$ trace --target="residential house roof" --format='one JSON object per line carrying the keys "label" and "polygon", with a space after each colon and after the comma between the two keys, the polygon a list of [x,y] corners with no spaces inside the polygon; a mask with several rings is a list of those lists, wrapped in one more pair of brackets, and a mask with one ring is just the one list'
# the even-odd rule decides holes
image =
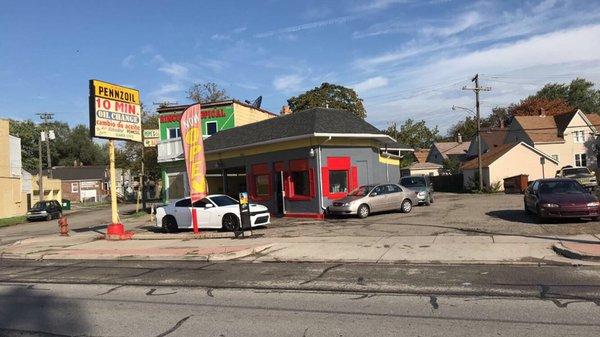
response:
{"label": "residential house roof", "polygon": [[409,169],[416,170],[423,169],[421,170],[428,169],[440,169],[444,166],[436,163],[426,162],[415,162],[408,166]]}
{"label": "residential house roof", "polygon": [[487,144],[488,148],[491,149],[499,146],[503,144],[506,136],[506,128],[499,129],[497,128],[490,128],[492,129],[482,130],[481,134],[481,138],[483,143]]}
{"label": "residential house roof", "polygon": [[414,155],[418,163],[425,163],[429,154],[430,149],[420,149],[414,151]]}
{"label": "residential house roof", "polygon": [[[52,168],[52,175],[54,179],[69,180],[107,180],[107,166],[58,166]],[[43,171],[44,175],[47,175],[47,169]]]}
{"label": "residential house roof", "polygon": [[441,154],[444,159],[448,159],[449,156],[456,155],[465,155],[467,152],[470,145],[470,141],[464,142],[435,142],[432,147],[436,147]]}
{"label": "residential house roof", "polygon": [[[546,154],[531,146],[523,142],[519,142],[517,143],[509,143],[503,144],[495,148],[488,151],[481,156],[482,167],[487,167],[497,160],[512,149],[517,146],[522,145],[526,147],[544,157],[548,160],[552,161],[558,164],[556,160]],[[464,163],[461,167],[462,170],[474,169],[478,168],[478,160],[476,156],[475,158],[468,161]]]}
{"label": "residential house roof", "polygon": [[375,127],[347,110],[319,108],[313,108],[289,114],[221,131],[204,140],[205,152],[213,152],[265,143],[271,143],[294,139],[298,139],[321,136],[378,138],[383,148],[412,150],[409,146],[398,143]]}
{"label": "residential house roof", "polygon": [[585,114],[585,115],[594,127],[600,131],[600,115],[599,115],[595,113],[591,113],[589,114]]}
{"label": "residential house roof", "polygon": [[[522,129],[534,143],[555,142],[564,142],[563,138],[559,136],[556,118],[558,116],[515,116],[514,119],[518,122]],[[557,119],[562,126],[563,122],[564,116]]]}

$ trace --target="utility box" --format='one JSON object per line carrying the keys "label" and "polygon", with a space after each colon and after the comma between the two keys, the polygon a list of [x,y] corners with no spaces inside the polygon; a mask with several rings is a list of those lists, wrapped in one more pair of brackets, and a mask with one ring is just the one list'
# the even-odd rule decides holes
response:
{"label": "utility box", "polygon": [[528,175],[521,174],[520,175],[504,178],[504,190],[506,194],[523,194],[528,185]]}

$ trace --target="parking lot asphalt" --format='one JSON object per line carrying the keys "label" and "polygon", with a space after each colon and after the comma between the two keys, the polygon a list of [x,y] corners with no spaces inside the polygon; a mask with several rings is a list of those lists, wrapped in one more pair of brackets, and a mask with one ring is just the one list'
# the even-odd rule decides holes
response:
{"label": "parking lot asphalt", "polygon": [[467,194],[437,193],[435,203],[430,206],[414,207],[411,213],[390,212],[374,214],[365,219],[360,219],[353,217],[344,217],[332,218],[321,221],[306,219],[272,218],[272,224],[266,229],[255,230],[266,237],[331,236],[420,236],[449,234],[484,235],[550,236],[589,234],[600,234],[600,222],[588,220],[561,220],[539,223],[535,217],[523,212],[523,195],[493,194]]}

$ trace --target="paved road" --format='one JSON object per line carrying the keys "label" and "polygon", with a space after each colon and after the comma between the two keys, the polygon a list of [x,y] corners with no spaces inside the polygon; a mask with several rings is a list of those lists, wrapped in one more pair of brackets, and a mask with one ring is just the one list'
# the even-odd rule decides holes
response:
{"label": "paved road", "polygon": [[521,298],[495,298],[460,296],[428,296],[381,294],[360,294],[292,291],[280,292],[243,289],[214,289],[198,288],[125,286],[117,288],[105,285],[34,284],[0,284],[0,335],[7,336],[254,336],[529,336],[597,336],[600,331],[600,307],[590,302],[568,303],[563,308],[544,300]]}
{"label": "paved road", "polygon": [[[0,228],[0,245],[9,244],[27,238],[58,233],[58,227],[57,220],[39,221],[25,223],[17,225],[4,227]],[[111,221],[111,209],[107,207],[84,209],[79,210],[67,216],[70,229],[75,231],[92,230],[100,230],[105,228],[107,223]],[[127,213],[135,210],[135,204],[119,204],[120,217],[123,217]]]}
{"label": "paved road", "polygon": [[387,265],[299,263],[204,263],[185,261],[35,261],[2,260],[0,264],[0,336],[326,336],[597,336],[600,330],[600,267],[482,265]]}

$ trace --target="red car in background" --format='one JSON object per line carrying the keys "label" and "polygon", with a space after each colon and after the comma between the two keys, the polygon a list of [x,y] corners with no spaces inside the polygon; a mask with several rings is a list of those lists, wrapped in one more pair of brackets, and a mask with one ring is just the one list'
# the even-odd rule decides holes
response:
{"label": "red car in background", "polygon": [[535,213],[539,219],[556,218],[592,218],[592,220],[600,220],[600,204],[597,197],[586,190],[583,186],[573,179],[556,178],[554,179],[543,179],[537,180],[530,184],[526,190],[524,196],[524,208],[527,213]]}

